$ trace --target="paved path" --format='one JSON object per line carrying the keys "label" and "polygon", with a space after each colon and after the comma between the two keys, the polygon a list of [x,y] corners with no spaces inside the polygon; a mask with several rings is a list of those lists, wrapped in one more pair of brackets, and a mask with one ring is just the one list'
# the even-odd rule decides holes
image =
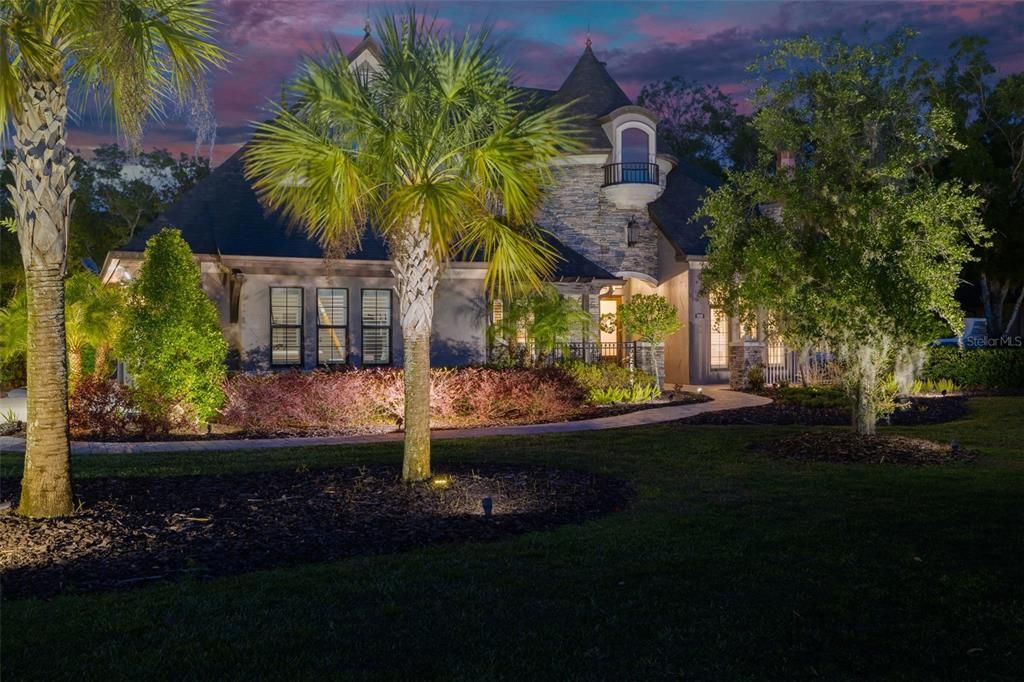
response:
{"label": "paved path", "polygon": [[[442,430],[434,430],[430,436],[435,440],[577,432],[640,426],[673,421],[705,412],[718,411],[771,403],[768,398],[732,391],[723,386],[699,387],[713,400],[709,402],[646,409],[626,414],[584,420],[528,425]],[[72,454],[86,454],[221,451],[265,449],[306,446],[359,444],[400,441],[404,435],[400,432],[380,434],[330,437],[298,437],[284,438],[115,443],[87,442],[73,442]],[[0,436],[0,452],[24,452],[24,439]],[[686,386],[686,390],[697,391],[697,386]]]}

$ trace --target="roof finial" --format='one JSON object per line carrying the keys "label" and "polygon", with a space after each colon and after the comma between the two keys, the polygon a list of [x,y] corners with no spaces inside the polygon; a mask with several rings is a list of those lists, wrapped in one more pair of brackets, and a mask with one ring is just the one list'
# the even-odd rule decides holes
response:
{"label": "roof finial", "polygon": [[587,49],[591,48],[592,43],[591,34],[590,22],[588,21],[585,44]]}

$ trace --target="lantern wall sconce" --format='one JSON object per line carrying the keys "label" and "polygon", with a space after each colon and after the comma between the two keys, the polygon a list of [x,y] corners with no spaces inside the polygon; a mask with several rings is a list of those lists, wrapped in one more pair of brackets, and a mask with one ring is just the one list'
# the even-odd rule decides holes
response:
{"label": "lantern wall sconce", "polygon": [[634,214],[630,219],[626,227],[627,246],[632,247],[637,246],[639,242],[640,226]]}

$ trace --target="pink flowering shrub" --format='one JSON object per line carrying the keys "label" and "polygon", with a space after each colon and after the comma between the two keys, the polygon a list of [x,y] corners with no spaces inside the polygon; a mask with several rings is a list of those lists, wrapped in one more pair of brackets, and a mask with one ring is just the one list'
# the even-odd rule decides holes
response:
{"label": "pink flowering shrub", "polygon": [[[272,374],[240,374],[229,378],[224,385],[226,400],[220,422],[252,432],[323,431],[401,424],[404,408],[404,396],[401,369],[353,369],[344,371],[293,372]],[[507,369],[460,368],[432,370],[432,426],[452,427],[523,423],[567,418],[586,409],[585,392],[569,375],[557,369]]]}

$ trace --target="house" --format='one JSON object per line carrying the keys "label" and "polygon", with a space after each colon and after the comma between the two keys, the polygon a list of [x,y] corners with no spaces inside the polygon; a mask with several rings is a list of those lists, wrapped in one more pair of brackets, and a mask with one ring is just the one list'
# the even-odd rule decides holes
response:
{"label": "house", "polygon": [[[568,103],[585,124],[585,150],[560,159],[553,169],[555,181],[537,218],[561,258],[550,278],[563,295],[575,297],[599,324],[600,316],[613,313],[633,295],[658,293],[675,305],[684,327],[665,342],[662,361],[667,384],[711,383],[729,380],[730,337],[737,337],[736,327],[700,293],[700,273],[705,257],[704,223],[690,222],[703,194],[717,179],[677,161],[657,134],[658,117],[630,100],[594,53],[590,41],[559,90],[523,89],[534,107]],[[166,225],[180,229],[200,263],[204,288],[219,308],[222,324],[239,367],[253,369],[349,364],[360,366],[401,365],[402,351],[393,281],[385,245],[371,230],[355,251],[338,258],[326,258],[320,245],[262,208],[243,171],[241,150],[216,169],[123,248],[109,253],[101,273],[106,282],[129,280],[139,266],[147,239]],[[460,260],[448,268],[437,295],[431,355],[436,366],[481,363],[488,358],[486,330],[500,302],[489,302],[483,284],[486,263]],[[348,57],[353,68],[374,69],[379,62],[379,48],[369,33]],[[621,331],[600,331],[601,353],[623,348]]]}

